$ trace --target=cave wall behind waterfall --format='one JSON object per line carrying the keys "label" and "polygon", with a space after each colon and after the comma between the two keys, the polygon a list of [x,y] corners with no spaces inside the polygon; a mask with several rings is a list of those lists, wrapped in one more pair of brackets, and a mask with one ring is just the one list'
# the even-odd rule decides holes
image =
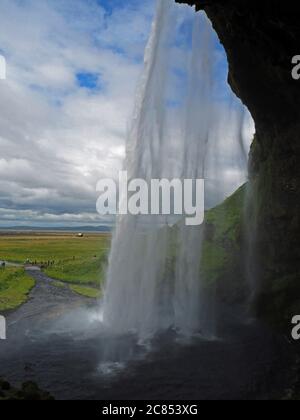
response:
{"label": "cave wall behind waterfall", "polygon": [[179,3],[185,3],[196,6],[197,10],[204,9],[211,21],[227,53],[229,65],[229,83],[235,93],[249,109],[255,121],[256,127],[256,137],[251,150],[249,162],[250,186],[251,191],[248,212],[250,233],[252,232],[254,254],[250,265],[255,284],[257,295],[255,308],[260,315],[277,325],[286,326],[290,321],[292,316],[300,312],[300,138],[300,81],[293,80],[291,73],[293,67],[291,61],[293,56],[300,54],[300,16],[299,7],[295,1],[259,0],[175,0]]}

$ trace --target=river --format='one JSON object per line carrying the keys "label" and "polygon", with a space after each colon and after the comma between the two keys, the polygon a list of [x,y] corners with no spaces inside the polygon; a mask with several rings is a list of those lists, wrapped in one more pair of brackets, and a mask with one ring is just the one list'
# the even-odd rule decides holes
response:
{"label": "river", "polygon": [[7,316],[8,332],[8,340],[0,342],[1,374],[14,384],[29,380],[35,381],[58,399],[116,400],[137,400],[141,399],[162,400],[168,399],[179,400],[192,400],[261,399],[278,398],[282,396],[291,380],[290,368],[293,358],[288,341],[274,335],[266,328],[254,322],[245,324],[241,323],[238,310],[224,310],[220,317],[228,322],[218,321],[218,338],[211,340],[204,340],[199,337],[186,342],[171,332],[159,336],[152,341],[151,348],[136,345],[134,337],[111,337],[104,331],[97,315],[98,303],[82,297],[65,288],[55,287],[52,280],[39,271],[29,270],[29,274],[36,279],[36,286],[32,291],[27,303]]}

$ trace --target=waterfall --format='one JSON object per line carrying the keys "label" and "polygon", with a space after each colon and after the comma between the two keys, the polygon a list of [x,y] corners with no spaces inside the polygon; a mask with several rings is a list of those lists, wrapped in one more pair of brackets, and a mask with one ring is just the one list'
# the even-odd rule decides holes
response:
{"label": "waterfall", "polygon": [[[246,164],[241,157],[243,140],[244,110],[239,101],[234,97],[226,83],[226,71],[220,67],[220,48],[210,22],[205,15],[184,6],[175,5],[173,0],[158,0],[156,13],[145,55],[143,75],[137,92],[134,111],[128,133],[125,166],[130,179],[139,178],[146,180],[166,178],[194,179],[206,178],[206,201],[209,206],[218,202],[240,185],[246,178]],[[175,217],[118,215],[109,261],[103,307],[103,321],[114,334],[135,333],[141,340],[150,338],[159,331],[172,328],[182,334],[189,335],[196,333],[213,334],[213,314],[211,302],[207,301],[201,279],[201,254],[203,227],[186,227],[182,220]]]}

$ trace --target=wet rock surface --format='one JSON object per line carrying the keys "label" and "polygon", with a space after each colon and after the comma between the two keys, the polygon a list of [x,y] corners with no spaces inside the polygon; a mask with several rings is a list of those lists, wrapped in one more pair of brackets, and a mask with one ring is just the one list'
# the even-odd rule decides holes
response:
{"label": "wet rock surface", "polygon": [[22,384],[21,388],[19,389],[12,387],[10,383],[5,380],[0,378],[0,401],[11,400],[30,400],[35,401],[42,400],[46,401],[47,400],[53,400],[54,398],[47,392],[40,390],[37,384],[31,381],[26,382]]}

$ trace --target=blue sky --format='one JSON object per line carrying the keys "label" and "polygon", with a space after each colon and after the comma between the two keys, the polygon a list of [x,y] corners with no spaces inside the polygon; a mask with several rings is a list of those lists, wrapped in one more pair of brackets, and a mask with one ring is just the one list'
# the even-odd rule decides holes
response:
{"label": "blue sky", "polygon": [[111,15],[116,9],[118,10],[121,8],[129,9],[130,8],[139,8],[141,1],[139,0],[97,0],[97,2],[100,6],[104,8],[107,13]]}
{"label": "blue sky", "polygon": [[55,0],[0,0],[0,48],[7,60],[7,80],[0,83],[0,104],[2,111],[0,118],[0,225],[35,224],[80,224],[101,222],[95,211],[96,194],[95,189],[97,180],[104,176],[114,176],[121,167],[124,156],[127,122],[132,108],[136,85],[142,69],[143,53],[151,26],[155,3],[151,0]]}
{"label": "blue sky", "polygon": [[[0,225],[34,224],[39,225],[58,224],[98,224],[103,221],[95,212],[96,195],[95,188],[98,179],[105,177],[116,177],[125,155],[126,130],[133,106],[136,89],[142,70],[144,49],[148,38],[155,9],[155,0],[0,0],[0,49],[7,59],[7,81],[0,81],[0,148]],[[175,89],[168,105],[175,106],[180,98],[184,73],[180,73],[180,66],[186,61],[190,40],[192,10],[186,6],[177,6],[181,10],[178,34],[173,43],[174,66],[178,72],[174,77]],[[226,61],[221,53],[219,76],[226,74]]]}
{"label": "blue sky", "polygon": [[101,74],[98,73],[86,72],[83,71],[81,72],[76,73],[76,77],[78,85],[82,88],[85,88],[93,91],[96,90],[103,90],[103,87],[101,83]]}

